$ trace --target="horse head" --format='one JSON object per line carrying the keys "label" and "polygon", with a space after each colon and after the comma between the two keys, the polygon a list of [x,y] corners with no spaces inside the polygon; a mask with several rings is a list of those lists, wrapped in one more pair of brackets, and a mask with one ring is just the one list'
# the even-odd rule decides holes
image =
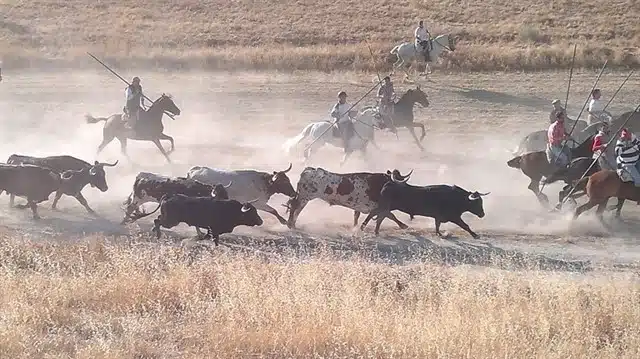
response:
{"label": "horse head", "polygon": [[150,110],[153,108],[157,108],[163,112],[167,112],[175,116],[180,115],[181,111],[174,102],[171,95],[163,93],[158,99],[153,102],[149,109]]}
{"label": "horse head", "polygon": [[445,49],[449,51],[455,51],[456,47],[456,41],[453,35],[451,34],[444,34],[435,38],[433,41]]}
{"label": "horse head", "polygon": [[424,107],[428,107],[430,104],[427,97],[426,93],[421,89],[419,85],[418,84],[415,90],[410,90],[407,92],[411,91],[413,96],[413,99],[414,103],[418,103],[422,105]]}

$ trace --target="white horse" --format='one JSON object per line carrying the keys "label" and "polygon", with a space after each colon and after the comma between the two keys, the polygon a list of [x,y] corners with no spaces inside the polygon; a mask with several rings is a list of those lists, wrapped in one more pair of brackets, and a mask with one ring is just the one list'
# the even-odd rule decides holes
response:
{"label": "white horse", "polygon": [[[404,66],[403,69],[408,79],[409,75],[406,69],[411,65],[412,61],[416,59],[417,51],[414,42],[403,42],[393,48],[389,53],[397,55],[397,60],[393,65],[394,71],[398,68]],[[451,51],[455,51],[455,39],[449,34],[443,34],[432,39],[432,48],[429,53],[431,62],[436,62],[441,54],[446,50]],[[425,63],[425,72],[428,67],[431,74],[431,72],[429,64],[425,62],[424,56],[419,56],[418,64]],[[423,71],[421,74],[425,74]]]}
{"label": "white horse", "polygon": [[[284,151],[289,155],[294,147],[305,140],[310,140],[304,152],[305,164],[308,162],[313,153],[328,143],[339,148],[344,148],[343,140],[340,137],[336,127],[331,124],[334,122],[324,121],[309,123],[298,135],[289,139],[284,142],[283,147]],[[383,127],[384,123],[380,113],[374,108],[368,108],[358,114],[356,118],[353,120],[354,134],[348,142],[348,150],[344,155],[340,165],[341,166],[345,163],[349,156],[356,150],[361,151],[363,155],[366,155],[366,147],[370,142],[377,147],[374,141],[374,129]]]}

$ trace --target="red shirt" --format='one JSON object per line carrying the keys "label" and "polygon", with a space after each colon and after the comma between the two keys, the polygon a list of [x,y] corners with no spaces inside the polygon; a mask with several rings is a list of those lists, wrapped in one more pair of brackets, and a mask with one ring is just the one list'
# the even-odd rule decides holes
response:
{"label": "red shirt", "polygon": [[601,132],[600,132],[593,138],[592,152],[595,152],[599,150],[603,149],[603,147],[606,143],[603,140],[603,135],[605,135]]}
{"label": "red shirt", "polygon": [[548,140],[549,144],[554,145],[561,145],[565,137],[564,122],[556,121],[549,127],[548,132]]}

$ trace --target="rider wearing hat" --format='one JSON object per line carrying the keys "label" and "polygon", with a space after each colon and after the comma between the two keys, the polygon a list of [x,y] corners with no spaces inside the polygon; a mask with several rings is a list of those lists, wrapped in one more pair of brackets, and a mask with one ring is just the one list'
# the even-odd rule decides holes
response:
{"label": "rider wearing hat", "polygon": [[330,116],[335,119],[335,123],[337,123],[337,126],[342,138],[345,151],[347,153],[348,144],[349,140],[353,134],[354,131],[353,124],[351,117],[355,115],[355,111],[350,110],[352,106],[346,102],[347,96],[346,91],[341,91],[338,95],[339,100],[333,107],[330,113]]}
{"label": "rider wearing hat", "polygon": [[132,82],[125,90],[126,98],[126,102],[125,106],[124,111],[127,116],[128,120],[126,126],[133,129],[135,124],[139,118],[139,111],[143,108],[144,104],[144,97],[140,83],[140,78],[136,76],[133,78]]}
{"label": "rider wearing hat", "polygon": [[566,109],[562,107],[560,100],[556,99],[552,101],[553,108],[550,113],[549,115],[549,119],[550,123],[554,123],[556,121],[557,117],[556,117],[559,112],[563,112],[565,116],[565,120],[567,116],[566,111]]}

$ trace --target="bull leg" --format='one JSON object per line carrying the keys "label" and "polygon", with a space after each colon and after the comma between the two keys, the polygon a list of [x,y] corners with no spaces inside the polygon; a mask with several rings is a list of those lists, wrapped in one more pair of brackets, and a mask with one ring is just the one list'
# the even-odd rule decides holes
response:
{"label": "bull leg", "polygon": [[96,213],[89,205],[87,201],[84,196],[80,193],[79,193],[75,196],[74,196],[78,201],[79,203],[83,205],[88,212],[89,213],[93,215],[97,214]]}
{"label": "bull leg", "polygon": [[380,212],[376,209],[375,209],[369,213],[363,222],[360,227],[360,230],[364,230],[364,229],[370,220],[376,215],[378,215],[378,218],[380,218],[380,214],[377,212]]}
{"label": "bull leg", "polygon": [[37,208],[37,203],[29,200],[28,205],[32,211],[34,220],[38,220],[41,218],[38,213]]}
{"label": "bull leg", "polygon": [[168,155],[168,154],[161,144],[159,140],[160,139],[156,139],[152,141],[157,147],[166,159],[170,164],[172,163]]}
{"label": "bull leg", "polygon": [[435,231],[438,236],[442,238],[445,236],[440,232],[440,227],[442,222],[439,219],[435,218]]}
{"label": "bull leg", "polygon": [[384,215],[379,214],[376,220],[376,223],[374,231],[375,236],[378,236],[379,234],[379,229],[381,225],[381,224],[386,216],[386,214]]}
{"label": "bull leg", "polygon": [[159,239],[160,239],[161,232],[160,229],[161,224],[160,215],[158,218],[154,220],[154,226],[152,229],[152,231],[156,233],[156,238]]}
{"label": "bull leg", "polygon": [[63,194],[62,191],[58,190],[56,193],[52,204],[51,207],[52,210],[56,210],[57,208],[57,204],[60,199],[61,198]]}
{"label": "bull leg", "polygon": [[474,239],[478,239],[479,237],[480,236],[471,230],[471,229],[465,221],[461,218],[457,218],[456,220],[452,221],[450,221],[457,225],[471,235]]}
{"label": "bull leg", "polygon": [[389,212],[388,213],[386,216],[388,218],[393,221],[398,225],[400,229],[407,229],[408,227],[408,226],[399,220],[393,213]]}
{"label": "bull leg", "polygon": [[362,213],[358,211],[354,211],[354,215],[353,219],[354,217],[353,227],[356,227],[357,225],[358,220],[361,214]]}
{"label": "bull leg", "polygon": [[267,212],[273,215],[279,220],[281,224],[286,225],[287,225],[287,221],[281,216],[279,214],[275,209],[267,204],[263,205],[265,206],[259,206],[262,208],[256,208]]}
{"label": "bull leg", "polygon": [[10,194],[9,207],[14,207],[15,194],[14,196],[14,194]]}

